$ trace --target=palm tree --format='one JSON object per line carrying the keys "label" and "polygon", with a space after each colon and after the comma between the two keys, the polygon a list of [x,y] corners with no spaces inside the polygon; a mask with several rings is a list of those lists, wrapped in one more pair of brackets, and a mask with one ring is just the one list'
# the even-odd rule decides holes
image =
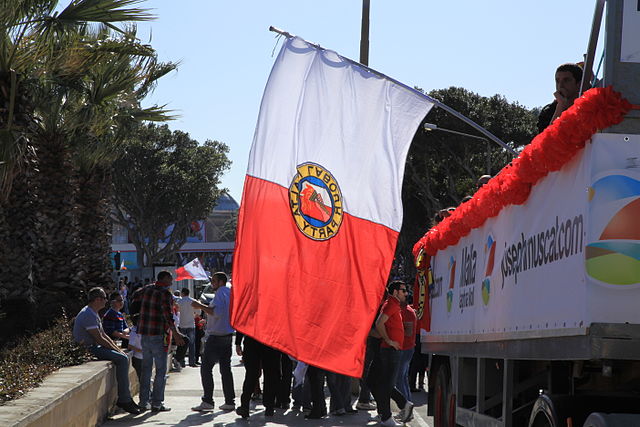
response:
{"label": "palm tree", "polygon": [[135,27],[126,33],[121,40],[110,40],[108,50],[105,45],[106,39],[100,35],[96,44],[104,54],[92,67],[89,77],[85,80],[83,110],[78,117],[87,129],[76,133],[74,140],[74,163],[77,171],[78,189],[76,196],[77,215],[79,222],[79,256],[81,276],[87,287],[108,285],[111,281],[110,275],[111,267],[109,256],[111,251],[110,226],[112,180],[111,165],[125,149],[124,145],[135,124],[141,121],[165,121],[173,118],[161,107],[141,108],[140,100],[145,97],[157,79],[175,69],[175,64],[157,62],[155,52],[147,46],[139,45],[135,40]]}
{"label": "palm tree", "polygon": [[120,22],[148,20],[152,18],[147,10],[130,7],[143,0],[75,0],[57,14],[57,0],[0,0],[0,237],[0,255],[16,254],[0,261],[0,309],[6,313],[11,306],[31,305],[33,292],[32,279],[36,280],[39,303],[46,305],[77,297],[83,283],[77,269],[77,231],[73,200],[77,183],[71,165],[71,139],[81,128],[75,120],[83,109],[77,92],[90,69],[98,49],[90,50],[84,42],[91,22],[101,23],[115,32],[125,33],[115,25]]}

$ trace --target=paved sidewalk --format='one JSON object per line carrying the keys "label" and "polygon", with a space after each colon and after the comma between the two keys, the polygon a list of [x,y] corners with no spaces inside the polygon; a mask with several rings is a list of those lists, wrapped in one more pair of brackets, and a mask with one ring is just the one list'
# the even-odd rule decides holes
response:
{"label": "paved sidewalk", "polygon": [[[199,368],[185,367],[180,373],[171,372],[165,390],[165,405],[173,409],[169,412],[157,413],[146,412],[137,416],[118,412],[108,419],[102,426],[201,426],[303,426],[307,427],[326,426],[372,426],[379,425],[373,418],[377,411],[359,411],[356,415],[330,416],[320,420],[305,420],[303,414],[290,411],[276,410],[275,417],[264,418],[264,407],[260,404],[252,406],[251,417],[245,421],[233,412],[227,412],[217,409],[213,412],[192,412],[191,407],[199,404],[202,391],[199,372]],[[413,420],[405,425],[415,427],[433,427],[433,419],[426,416],[426,392],[413,393],[415,407]],[[232,358],[232,368],[236,393],[236,404],[238,404],[245,371],[238,356]],[[219,371],[217,365],[214,369],[214,397],[216,408],[224,402]],[[397,414],[397,409],[392,401],[392,407]],[[327,396],[327,408],[329,403]]]}

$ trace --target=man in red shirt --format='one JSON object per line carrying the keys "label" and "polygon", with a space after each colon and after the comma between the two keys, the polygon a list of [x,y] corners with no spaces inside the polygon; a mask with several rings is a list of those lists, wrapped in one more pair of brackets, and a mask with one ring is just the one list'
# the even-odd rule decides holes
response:
{"label": "man in red shirt", "polygon": [[417,327],[417,317],[415,312],[411,306],[409,301],[401,304],[401,312],[404,328],[404,339],[401,345],[400,352],[400,357],[398,373],[396,383],[396,387],[409,402],[412,398],[409,383],[409,367],[413,355],[416,342],[415,336]]}
{"label": "man in red shirt", "polygon": [[401,312],[401,304],[406,302],[407,294],[407,285],[401,281],[393,281],[388,285],[387,290],[389,296],[383,305],[375,326],[382,338],[381,347],[378,357],[374,360],[369,377],[369,384],[377,404],[378,413],[383,426],[400,426],[391,415],[390,398],[393,398],[401,409],[399,420],[404,423],[411,417],[413,406],[395,387],[400,358],[400,350],[404,340],[404,327]]}

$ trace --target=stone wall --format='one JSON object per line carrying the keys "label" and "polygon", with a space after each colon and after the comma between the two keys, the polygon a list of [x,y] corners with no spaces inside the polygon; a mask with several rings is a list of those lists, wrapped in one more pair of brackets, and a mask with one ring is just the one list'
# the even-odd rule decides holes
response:
{"label": "stone wall", "polygon": [[[104,421],[107,415],[113,408],[117,399],[117,389],[115,368],[111,362],[105,361],[93,361],[77,366],[63,368],[55,372],[46,378],[40,386],[28,392],[21,398],[7,403],[0,407],[0,426],[84,427],[97,425]],[[138,380],[134,370],[131,367],[129,372],[132,395],[136,395],[139,387]]]}

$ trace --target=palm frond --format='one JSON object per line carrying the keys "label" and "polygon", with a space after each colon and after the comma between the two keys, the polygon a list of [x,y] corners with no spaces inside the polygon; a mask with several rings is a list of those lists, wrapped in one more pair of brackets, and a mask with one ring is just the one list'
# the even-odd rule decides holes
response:
{"label": "palm frond", "polygon": [[93,44],[92,50],[96,52],[113,53],[121,55],[128,55],[144,57],[154,57],[156,53],[154,49],[149,45],[143,44],[129,40],[103,39],[105,40],[100,40]]}
{"label": "palm frond", "polygon": [[136,94],[139,99],[142,99],[148,95],[154,88],[160,78],[177,69],[179,63],[168,62],[164,63],[154,62],[147,67],[147,73],[146,77],[140,86],[136,90]]}
{"label": "palm frond", "polygon": [[145,108],[140,109],[131,113],[131,117],[137,121],[150,121],[161,122],[173,120],[177,119],[180,115],[171,114],[176,110],[170,110],[165,108],[167,104],[160,106],[155,105],[151,107]]}
{"label": "palm frond", "polygon": [[59,22],[67,24],[76,24],[80,22],[97,22],[108,23],[134,21],[148,21],[154,19],[153,15],[149,13],[150,9],[134,8],[127,8],[127,6],[139,4],[145,0],[77,0],[70,4],[53,19]]}

